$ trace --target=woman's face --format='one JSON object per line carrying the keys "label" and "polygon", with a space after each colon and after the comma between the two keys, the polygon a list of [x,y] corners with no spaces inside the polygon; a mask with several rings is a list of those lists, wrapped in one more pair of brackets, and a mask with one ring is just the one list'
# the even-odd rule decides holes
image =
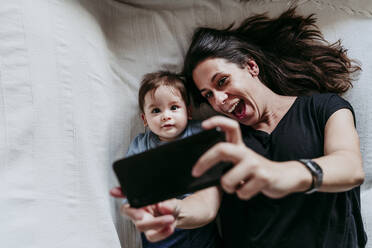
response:
{"label": "woman's face", "polygon": [[264,86],[258,78],[259,69],[257,65],[253,60],[249,60],[244,68],[239,67],[239,66],[224,59],[218,58],[209,58],[200,63],[194,70],[192,75],[195,83],[201,94],[205,98],[206,98],[214,110],[238,121],[243,124],[252,126],[259,122],[261,114],[260,103],[260,95],[262,95],[262,90]]}

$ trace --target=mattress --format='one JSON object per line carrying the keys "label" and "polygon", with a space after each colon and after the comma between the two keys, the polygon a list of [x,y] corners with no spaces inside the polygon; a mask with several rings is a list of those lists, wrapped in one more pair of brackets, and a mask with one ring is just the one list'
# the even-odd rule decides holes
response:
{"label": "mattress", "polygon": [[[35,0],[31,1],[3,0],[0,5],[0,221],[1,247],[90,247],[141,247],[140,240],[137,232],[129,220],[118,214],[119,202],[108,195],[109,189],[118,184],[112,170],[112,162],[124,156],[131,139],[143,129],[137,107],[137,92],[142,75],[147,72],[163,69],[179,71],[193,31],[197,26],[226,27],[233,22],[238,23],[250,15],[267,11],[271,15],[276,15],[288,8],[293,1],[275,0],[270,1],[206,0],[199,1],[145,0],[116,1],[112,0]],[[316,13],[319,26],[328,40],[333,41],[341,39],[350,56],[357,59],[361,64],[363,69],[353,87],[345,96],[354,107],[366,175],[366,179],[362,187],[362,211],[368,235],[372,237],[372,168],[372,112],[369,108],[372,104],[372,52],[372,5],[371,1],[331,0],[297,0],[299,14]],[[202,117],[205,110],[198,110],[195,115]]]}

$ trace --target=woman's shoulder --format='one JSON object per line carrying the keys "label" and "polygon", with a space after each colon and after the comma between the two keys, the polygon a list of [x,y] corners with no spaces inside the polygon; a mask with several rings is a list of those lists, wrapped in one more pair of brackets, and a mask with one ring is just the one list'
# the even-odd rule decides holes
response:
{"label": "woman's shoulder", "polygon": [[352,108],[349,102],[345,99],[339,95],[335,93],[316,93],[310,95],[304,96],[300,96],[299,98],[302,103],[307,104],[313,105],[316,108],[327,108],[331,109],[336,107],[343,107]]}
{"label": "woman's shoulder", "polygon": [[304,101],[321,102],[319,103],[324,102],[332,100],[339,101],[346,101],[339,95],[335,93],[314,93],[309,95],[303,96],[302,96],[299,98],[306,100]]}
{"label": "woman's shoulder", "polygon": [[315,116],[325,124],[331,115],[337,111],[341,109],[349,109],[352,113],[355,119],[354,110],[350,103],[345,99],[339,95],[335,93],[318,93],[307,96],[303,96],[299,98],[302,104],[302,109],[307,109]]}
{"label": "woman's shoulder", "polygon": [[343,100],[343,98],[339,95],[336,93],[314,93],[316,94],[312,94],[311,97],[315,100],[319,100],[319,101],[332,99],[339,100]]}

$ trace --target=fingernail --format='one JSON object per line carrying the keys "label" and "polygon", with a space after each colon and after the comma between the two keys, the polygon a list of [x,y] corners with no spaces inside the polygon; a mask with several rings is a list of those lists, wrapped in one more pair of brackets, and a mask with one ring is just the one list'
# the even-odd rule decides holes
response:
{"label": "fingernail", "polygon": [[121,203],[124,205],[124,204],[128,204],[128,202],[127,198],[124,198]]}

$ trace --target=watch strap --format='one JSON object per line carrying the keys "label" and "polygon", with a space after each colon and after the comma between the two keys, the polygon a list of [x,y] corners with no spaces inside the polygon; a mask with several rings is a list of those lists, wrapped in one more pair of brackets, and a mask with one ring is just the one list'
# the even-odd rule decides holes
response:
{"label": "watch strap", "polygon": [[321,186],[323,181],[323,172],[321,167],[314,161],[310,159],[299,159],[298,161],[302,163],[310,172],[312,176],[312,183],[309,189],[304,193],[309,194],[316,192]]}

